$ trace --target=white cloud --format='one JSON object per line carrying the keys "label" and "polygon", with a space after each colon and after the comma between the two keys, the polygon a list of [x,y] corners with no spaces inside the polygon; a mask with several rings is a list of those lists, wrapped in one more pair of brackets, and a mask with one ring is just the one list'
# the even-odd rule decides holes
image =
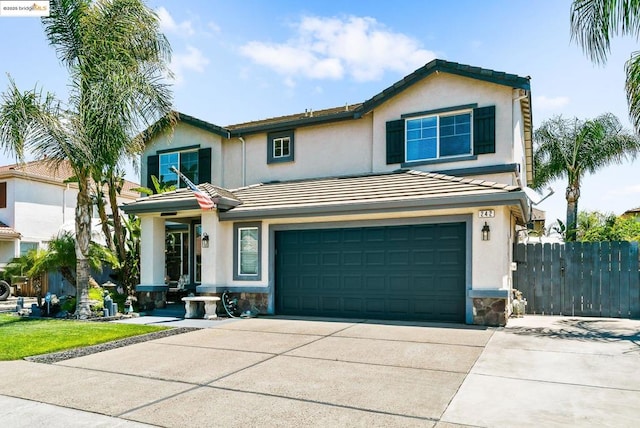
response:
{"label": "white cloud", "polygon": [[192,71],[200,73],[204,72],[206,66],[210,63],[209,59],[204,56],[200,50],[192,46],[187,46],[187,53],[175,53],[172,57],[170,68],[174,74],[174,80],[177,84],[183,82],[185,71]]}
{"label": "white cloud", "polygon": [[564,107],[570,103],[569,97],[563,96],[554,97],[540,96],[534,96],[533,103],[533,107],[537,110],[556,110],[560,109]]}
{"label": "white cloud", "polygon": [[193,36],[195,33],[191,22],[187,20],[176,24],[176,22],[168,11],[163,7],[159,7],[156,11],[159,18],[160,29],[166,33],[171,33],[186,37]]}
{"label": "white cloud", "polygon": [[393,32],[371,17],[351,17],[342,18],[304,17],[294,26],[296,35],[283,43],[250,42],[239,48],[242,54],[252,59],[255,63],[268,67],[289,78],[301,76],[313,79],[340,79],[348,75],[358,81],[368,81],[380,79],[386,70],[402,73],[411,72],[435,57],[435,53],[421,48],[418,41],[400,33]]}

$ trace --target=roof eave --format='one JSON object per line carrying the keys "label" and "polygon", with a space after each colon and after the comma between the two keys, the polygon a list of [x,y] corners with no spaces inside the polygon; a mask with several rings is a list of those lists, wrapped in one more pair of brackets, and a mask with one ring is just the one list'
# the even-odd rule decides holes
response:
{"label": "roof eave", "polygon": [[[191,199],[176,200],[168,200],[151,201],[143,200],[121,205],[120,207],[126,214],[143,214],[186,211],[191,210],[201,210],[195,198]],[[241,204],[239,201],[227,199],[228,198],[219,198],[217,205],[218,211],[222,211],[229,210]]]}
{"label": "roof eave", "polygon": [[326,123],[330,123],[342,121],[359,118],[356,114],[357,110],[351,110],[329,115],[305,117],[288,121],[271,123],[269,124],[250,126],[237,128],[230,130],[230,136],[235,137],[259,133],[278,131],[301,127],[318,125]]}
{"label": "roof eave", "polygon": [[402,92],[429,75],[438,72],[444,72],[487,82],[530,91],[530,81],[528,77],[522,77],[515,75],[466,65],[439,59],[435,59],[413,72],[363,103],[359,111],[360,115],[367,113],[386,101]]}
{"label": "roof eave", "polygon": [[415,211],[425,209],[449,209],[491,205],[508,206],[517,206],[521,222],[527,219],[529,210],[527,197],[523,191],[510,191],[512,192],[490,193],[462,196],[447,196],[406,200],[400,200],[379,202],[373,201],[361,203],[344,203],[333,205],[282,207],[255,209],[232,210],[219,213],[220,221],[237,220],[257,220],[269,218],[285,218],[352,214],[365,214],[385,212]]}

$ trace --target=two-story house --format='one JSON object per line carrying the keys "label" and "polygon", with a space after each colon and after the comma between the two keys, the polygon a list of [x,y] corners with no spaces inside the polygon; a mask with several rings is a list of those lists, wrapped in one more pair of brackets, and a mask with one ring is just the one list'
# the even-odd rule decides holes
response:
{"label": "two-story house", "polygon": [[[511,289],[512,247],[519,229],[530,220],[530,202],[523,189],[532,179],[532,132],[530,78],[441,60],[434,60],[363,103],[222,127],[182,114],[172,133],[150,137],[143,158],[142,178],[148,182],[150,175],[179,184],[180,190],[146,197],[122,206],[125,211],[142,217],[141,282],[137,291],[144,293],[166,292],[167,282],[182,274],[198,293],[241,292],[265,313],[277,314],[384,319],[448,321],[495,325],[506,323]],[[175,166],[218,202],[215,210],[201,210],[192,193],[170,168]]]}

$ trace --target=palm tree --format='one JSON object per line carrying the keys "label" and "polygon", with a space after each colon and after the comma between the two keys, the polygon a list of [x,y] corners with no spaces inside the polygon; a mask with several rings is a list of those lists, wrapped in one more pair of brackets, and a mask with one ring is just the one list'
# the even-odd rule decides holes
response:
{"label": "palm tree", "polygon": [[[636,37],[640,34],[640,3],[636,0],[574,0],[571,7],[571,30],[572,36],[582,48],[586,55],[594,62],[598,64],[605,64],[610,51],[610,42],[611,38],[618,35],[622,36],[626,35]],[[630,59],[625,63],[626,81],[625,86],[629,108],[630,117],[636,131],[640,132],[640,52],[636,51],[631,53]]]}
{"label": "palm tree", "polygon": [[145,187],[137,187],[130,190],[134,191],[145,194],[145,195],[150,196],[154,194],[157,194],[169,192],[176,190],[177,186],[174,184],[168,184],[162,180],[162,182],[154,175],[150,176],[152,182],[153,188]]}
{"label": "palm tree", "polygon": [[581,181],[585,173],[595,173],[598,169],[613,164],[619,164],[626,160],[634,158],[640,151],[640,139],[624,129],[616,116],[608,113],[591,120],[565,119],[559,115],[546,121],[534,132],[534,187],[539,188],[556,179],[567,178],[566,198],[567,202],[566,221],[566,240],[575,240],[578,205],[580,194]]}
{"label": "palm tree", "polygon": [[90,187],[92,178],[115,169],[126,156],[142,150],[142,131],[171,112],[171,94],[164,80],[168,73],[166,68],[170,55],[170,47],[165,37],[159,32],[158,17],[139,0],[51,0],[50,5],[50,16],[43,19],[46,36],[70,74],[70,98],[66,105],[56,101],[53,97],[38,90],[20,92],[12,80],[0,107],[0,145],[13,150],[20,155],[26,146],[39,156],[47,158],[53,166],[67,160],[73,169],[79,187],[76,212],[76,279],[78,283],[78,316],[83,319],[90,315],[88,300],[89,252],[92,203]]}
{"label": "palm tree", "polygon": [[[74,287],[76,287],[76,279],[74,273],[76,263],[75,240],[72,234],[68,233],[64,233],[48,242],[46,250],[41,249],[31,250],[27,254],[14,259],[7,265],[6,269],[10,274],[19,275],[25,275],[29,277],[37,277],[52,271],[58,271],[67,282]],[[113,253],[108,248],[91,241],[88,260],[91,270],[100,271],[105,263],[114,268],[119,267],[119,262]]]}

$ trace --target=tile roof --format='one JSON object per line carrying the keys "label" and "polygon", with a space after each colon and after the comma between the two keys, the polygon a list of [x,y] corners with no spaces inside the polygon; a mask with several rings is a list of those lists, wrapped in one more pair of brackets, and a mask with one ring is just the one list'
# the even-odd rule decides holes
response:
{"label": "tile roof", "polygon": [[[69,162],[63,162],[55,166],[49,161],[45,160],[36,160],[22,163],[0,166],[0,175],[19,176],[49,180],[61,183],[75,175],[75,174]],[[122,191],[120,196],[129,199],[136,199],[140,193],[131,190],[139,186],[139,184],[125,179]]]}
{"label": "tile roof", "polygon": [[520,187],[475,179],[463,178],[446,175],[409,170],[403,170],[392,173],[376,174],[269,183],[260,184],[233,190],[231,191],[242,201],[241,205],[233,209],[233,214],[254,210],[261,210],[306,207],[304,208],[338,205],[351,205],[386,202],[404,202],[415,200],[502,193],[520,190]]}
{"label": "tile roof", "polygon": [[[304,126],[349,119],[356,119],[369,112],[381,104],[430,75],[437,72],[448,73],[529,91],[530,87],[530,77],[524,77],[513,74],[498,71],[439,59],[434,59],[364,102],[318,110],[306,110],[305,112],[229,125],[223,127],[204,121],[183,113],[175,112],[177,119],[225,137],[237,136],[286,128]],[[523,108],[528,126],[531,126],[530,101],[523,103]]]}
{"label": "tile roof", "polygon": [[13,238],[20,238],[22,235],[15,230],[2,222],[0,222],[0,239]]}
{"label": "tile roof", "polygon": [[[196,199],[191,190],[187,188],[181,188],[173,191],[138,198],[134,201],[122,205],[121,208],[126,212],[137,213],[157,210],[172,209],[176,207],[180,209],[199,209]],[[201,190],[208,194],[213,199],[219,199],[219,205],[237,206],[240,202],[236,196],[228,190],[208,183],[204,183],[196,186]]]}
{"label": "tile roof", "polygon": [[320,121],[323,119],[330,119],[339,116],[344,116],[353,117],[354,112],[361,108],[362,103],[358,103],[339,107],[335,107],[319,110],[307,110],[303,113],[299,113],[253,121],[237,124],[227,126],[226,128],[232,132],[237,131],[245,133],[247,129],[258,128],[262,128],[270,125],[274,125],[299,121]]}
{"label": "tile roof", "polygon": [[623,215],[635,215],[640,214],[640,207],[638,207],[636,208],[630,209],[624,212]]}
{"label": "tile roof", "polygon": [[[400,170],[396,172],[265,183],[257,184],[232,190],[228,190],[206,183],[197,186],[206,192],[213,198],[220,198],[221,218],[259,217],[272,215],[322,212],[326,213],[332,210],[359,209],[363,207],[377,208],[382,204],[393,204],[395,208],[401,210],[410,206],[424,206],[431,202],[453,207],[462,203],[472,203],[474,198],[479,199],[489,204],[503,196],[521,190],[519,187],[482,180],[409,170]],[[189,189],[179,189],[174,191],[140,198],[135,201],[122,206],[125,212],[135,213],[198,209],[195,198]],[[522,199],[527,196],[512,196],[511,200]]]}
{"label": "tile roof", "polygon": [[39,160],[29,162],[13,164],[4,166],[0,166],[0,174],[10,174],[25,175],[33,177],[39,177],[56,181],[62,182],[74,175],[72,168],[68,162],[60,163],[56,169],[49,160]]}

